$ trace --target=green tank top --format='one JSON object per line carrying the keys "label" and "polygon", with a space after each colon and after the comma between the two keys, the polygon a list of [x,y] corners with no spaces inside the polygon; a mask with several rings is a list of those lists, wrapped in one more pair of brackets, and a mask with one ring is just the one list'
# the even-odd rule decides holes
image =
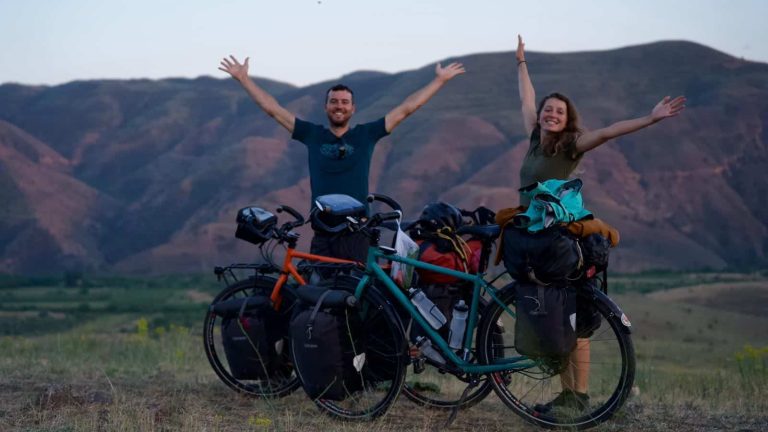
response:
{"label": "green tank top", "polygon": [[[540,128],[538,125],[534,130],[531,135],[529,147],[522,164],[520,171],[520,188],[538,182],[543,182],[547,180],[554,179],[564,180],[568,179],[578,165],[584,153],[579,153],[575,158],[571,157],[570,152],[562,151],[553,156],[547,156],[543,151],[540,144]],[[529,198],[520,194],[519,200],[521,205],[528,206],[530,202]]]}

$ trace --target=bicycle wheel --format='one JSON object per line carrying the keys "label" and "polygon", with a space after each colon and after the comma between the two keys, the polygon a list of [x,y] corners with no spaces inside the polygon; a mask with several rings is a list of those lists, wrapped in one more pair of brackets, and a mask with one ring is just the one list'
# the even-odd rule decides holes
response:
{"label": "bicycle wheel", "polygon": [[[446,368],[432,362],[427,358],[419,356],[414,352],[410,359],[411,367],[408,367],[403,393],[410,401],[430,409],[449,410],[456,408],[465,409],[473,406],[485,398],[492,390],[492,385],[487,375],[469,374],[456,371],[447,371]],[[476,385],[468,391],[463,400],[461,398],[463,394],[472,381],[477,381]],[[477,352],[473,349],[470,355],[470,362],[477,362]],[[482,311],[487,303],[485,299],[481,299],[480,310]],[[418,325],[412,321],[411,326]]]}
{"label": "bicycle wheel", "polygon": [[[356,308],[349,310],[348,319],[353,344],[356,354],[365,354],[365,360],[358,374],[362,382],[362,390],[353,392],[342,400],[332,400],[320,398],[313,400],[318,407],[332,417],[353,421],[371,420],[384,415],[398,397],[403,385],[407,360],[407,348],[401,323],[390,302],[374,287],[368,286],[359,300]],[[353,292],[358,282],[357,278],[350,276],[336,277],[333,289],[344,289]]]}
{"label": "bicycle wheel", "polygon": [[[204,320],[204,344],[206,355],[213,369],[219,378],[228,386],[238,392],[252,396],[261,397],[282,397],[288,395],[300,386],[298,378],[294,372],[292,362],[289,355],[287,327],[284,331],[270,327],[270,331],[278,331],[283,336],[277,335],[272,336],[271,340],[281,341],[276,344],[279,348],[277,362],[280,366],[275,369],[274,364],[270,365],[269,373],[261,377],[251,376],[244,378],[232,368],[232,364],[226,355],[223,337],[223,326],[225,318],[215,313],[209,308]],[[228,286],[215,297],[211,306],[230,300],[259,296],[269,296],[276,282],[274,278],[267,276],[260,276],[240,281]],[[287,292],[283,298],[283,303],[280,312],[269,312],[275,316],[269,316],[276,321],[287,322],[290,316],[292,302]],[[266,365],[258,365],[257,367],[266,369]]]}
{"label": "bicycle wheel", "polygon": [[[588,296],[602,317],[602,325],[588,338],[589,360],[588,365],[573,366],[582,369],[588,366],[589,400],[576,406],[559,406],[550,410],[542,410],[541,406],[555,399],[563,389],[559,373],[562,367],[543,360],[536,361],[534,366],[489,374],[494,390],[506,405],[528,422],[550,429],[584,429],[592,427],[610,418],[626,401],[634,379],[635,365],[634,348],[627,328],[621,321],[627,318],[620,313],[618,308],[612,308],[607,297],[593,293]],[[483,363],[494,363],[501,357],[499,353],[503,352],[506,358],[519,356],[515,349],[514,332],[515,318],[503,308],[514,310],[514,284],[509,284],[497,293],[502,305],[494,302],[486,309],[479,332],[478,345],[480,358]],[[497,344],[503,339],[502,345]]]}

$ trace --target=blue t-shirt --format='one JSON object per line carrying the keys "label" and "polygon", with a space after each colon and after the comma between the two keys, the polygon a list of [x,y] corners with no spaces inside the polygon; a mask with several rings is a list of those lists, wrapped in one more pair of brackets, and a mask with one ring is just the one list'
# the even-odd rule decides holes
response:
{"label": "blue t-shirt", "polygon": [[292,138],[305,144],[308,150],[309,167],[312,202],[318,196],[329,194],[347,194],[365,204],[368,193],[370,164],[375,145],[380,139],[388,134],[385,128],[385,120],[382,116],[378,121],[356,125],[340,137],[336,137],[327,127],[296,118]]}

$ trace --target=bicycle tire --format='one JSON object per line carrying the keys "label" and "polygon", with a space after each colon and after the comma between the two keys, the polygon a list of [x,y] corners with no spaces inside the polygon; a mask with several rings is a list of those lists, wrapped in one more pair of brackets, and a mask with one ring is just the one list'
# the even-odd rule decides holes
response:
{"label": "bicycle tire", "polygon": [[[589,393],[590,397],[588,405],[582,409],[557,408],[547,412],[537,411],[534,406],[552,401],[561,387],[558,373],[543,362],[532,368],[490,373],[493,389],[504,403],[526,421],[548,429],[585,429],[593,427],[609,419],[625,402],[629,394],[634,380],[635,366],[634,348],[627,326],[622,322],[626,318],[606,297],[592,293],[589,297],[602,317],[602,324],[590,337]],[[479,332],[478,344],[481,361],[486,364],[493,363],[502,347],[505,356],[519,356],[514,347],[514,318],[497,303],[493,301],[485,311]],[[502,304],[510,310],[514,310],[514,283],[503,287],[497,295]],[[497,336],[494,329],[496,323],[501,323],[503,332]],[[499,336],[505,341],[501,348],[494,341]]]}
{"label": "bicycle tire", "polygon": [[[399,317],[395,314],[391,303],[375,288],[369,285],[363,293],[356,308],[350,310],[359,317],[353,325],[358,326],[355,335],[364,335],[354,342],[360,352],[365,352],[366,360],[359,373],[364,383],[363,389],[352,394],[342,401],[337,401],[320,398],[314,400],[315,404],[324,412],[332,417],[348,421],[368,421],[383,416],[397,399],[404,383],[407,358],[407,345]],[[359,280],[355,277],[346,275],[334,279],[333,289],[346,289],[353,293]],[[297,363],[297,374],[301,378],[300,363]],[[291,353],[295,352],[291,342]]]}
{"label": "bicycle tire", "polygon": [[[480,402],[492,392],[492,385],[487,375],[453,373],[443,370],[439,366],[432,363],[428,360],[424,363],[424,370],[416,374],[415,370],[417,359],[410,359],[414,366],[408,370],[414,370],[413,374],[406,374],[406,380],[402,392],[411,402],[429,409],[443,410],[464,409],[470,408]],[[460,399],[462,394],[472,380],[479,380],[477,386],[469,391],[462,401]],[[470,362],[478,361],[477,350],[473,349],[471,353]],[[480,310],[484,309],[487,304],[486,299],[481,299]],[[475,344],[477,347],[477,337],[475,337]],[[462,381],[465,385],[457,384]]]}
{"label": "bicycle tire", "polygon": [[[235,378],[231,372],[227,361],[221,357],[224,352],[221,337],[221,318],[209,309],[204,320],[203,341],[207,358],[217,376],[230,388],[242,394],[263,398],[277,398],[286,396],[299,388],[300,382],[294,371],[289,355],[288,342],[286,333],[283,346],[287,347],[284,351],[286,370],[284,375],[263,380],[246,380]],[[268,276],[259,276],[236,282],[224,288],[212,301],[212,305],[230,299],[258,295],[269,295],[276,282],[275,278]],[[290,301],[286,301],[289,295],[284,295],[284,302],[279,313],[290,314]]]}

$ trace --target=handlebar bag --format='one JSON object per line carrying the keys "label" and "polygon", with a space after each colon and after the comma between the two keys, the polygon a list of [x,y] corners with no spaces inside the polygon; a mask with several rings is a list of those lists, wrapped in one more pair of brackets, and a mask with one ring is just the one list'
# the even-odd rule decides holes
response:
{"label": "handlebar bag", "polygon": [[246,207],[239,210],[236,217],[237,227],[235,237],[257,245],[266,242],[271,236],[271,232],[278,220],[275,215],[258,207]]}
{"label": "handlebar bag", "polygon": [[366,206],[351,196],[340,194],[329,194],[320,196],[316,198],[310,217],[312,228],[317,231],[336,233],[345,230],[348,225],[347,216],[359,217],[366,215]]}

